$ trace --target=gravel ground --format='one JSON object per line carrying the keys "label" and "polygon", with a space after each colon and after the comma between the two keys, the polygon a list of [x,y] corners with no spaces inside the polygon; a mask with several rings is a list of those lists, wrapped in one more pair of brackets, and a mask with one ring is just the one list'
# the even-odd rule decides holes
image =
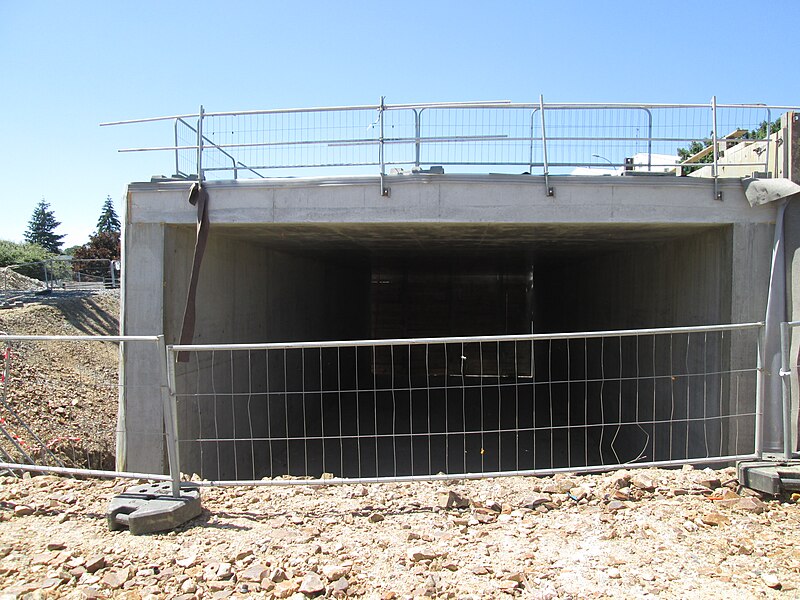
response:
{"label": "gravel ground", "polygon": [[174,532],[141,536],[107,529],[104,517],[109,501],[131,482],[113,481],[82,481],[49,477],[3,478],[0,487],[0,586],[6,597],[129,598],[214,598],[243,597],[304,599],[313,597],[416,598],[721,598],[800,597],[800,549],[794,545],[800,514],[794,501],[761,500],[749,494],[737,495],[733,469],[718,471],[685,469],[672,471],[652,469],[586,476],[520,477],[465,482],[355,485],[334,487],[288,486],[279,487],[208,489],[203,492],[204,514]]}
{"label": "gravel ground", "polygon": [[[297,480],[279,487],[203,489],[204,514],[173,532],[143,536],[107,529],[105,517],[111,499],[136,482],[0,475],[0,598],[270,598],[355,597],[389,599],[422,598],[723,598],[800,597],[800,546],[794,545],[800,519],[797,498],[763,499],[738,488],[733,468],[716,471],[687,468],[674,470],[637,470],[585,476],[517,477],[492,480],[312,487]],[[92,440],[96,448],[71,441],[91,463],[112,450],[116,406],[116,345],[96,344],[89,346],[16,347],[8,397],[44,437],[74,433],[75,439]],[[68,293],[0,313],[0,330],[12,333],[117,333],[118,294]]]}

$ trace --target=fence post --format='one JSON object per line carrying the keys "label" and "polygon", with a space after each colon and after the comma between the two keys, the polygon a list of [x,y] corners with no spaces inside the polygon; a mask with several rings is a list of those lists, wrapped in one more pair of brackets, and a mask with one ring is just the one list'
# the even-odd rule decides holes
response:
{"label": "fence post", "polygon": [[782,384],[783,422],[783,450],[785,460],[791,460],[793,457],[791,423],[791,376],[792,372],[790,362],[790,324],[787,322],[781,322],[781,366],[780,375]]}
{"label": "fence post", "polygon": [[550,197],[554,196],[554,189],[549,184],[549,174],[547,153],[547,149],[545,125],[545,115],[544,110],[543,95],[540,94],[539,102],[540,106],[542,137],[543,161],[543,166],[546,191],[546,195]]}
{"label": "fence post", "polygon": [[202,163],[203,141],[203,129],[204,107],[200,105],[198,116],[197,139],[197,175],[199,183],[204,181]]}
{"label": "fence post", "polygon": [[418,169],[420,167],[420,163],[421,145],[420,139],[421,135],[421,114],[424,109],[425,108],[417,110],[418,109],[413,109],[415,121],[415,165]]}
{"label": "fence post", "polygon": [[380,178],[381,196],[387,197],[391,194],[389,188],[385,186],[385,165],[384,142],[384,120],[385,100],[385,96],[381,96],[378,110],[379,130],[379,151],[380,173]]}
{"label": "fence post", "polygon": [[719,155],[717,127],[717,111],[716,96],[712,96],[711,102],[712,116],[712,133],[713,155],[713,163],[712,172],[714,183],[714,196],[716,200],[722,200],[723,198],[722,192],[719,190],[718,175],[718,161]]}
{"label": "fence post", "polygon": [[158,335],[158,343],[161,366],[161,388],[168,461],[172,485],[172,493],[175,498],[180,498],[180,466],[178,446],[176,399],[174,381],[174,363],[170,360],[171,354],[166,347],[163,335]]}

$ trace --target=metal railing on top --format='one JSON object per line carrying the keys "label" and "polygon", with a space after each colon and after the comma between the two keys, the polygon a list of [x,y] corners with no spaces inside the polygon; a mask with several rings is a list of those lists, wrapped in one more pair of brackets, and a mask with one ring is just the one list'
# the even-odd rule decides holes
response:
{"label": "metal railing on top", "polygon": [[560,103],[545,103],[541,95],[538,103],[514,103],[507,101],[411,104],[386,104],[383,97],[376,105],[221,112],[206,112],[201,105],[199,113],[104,123],[110,125],[164,121],[173,121],[172,146],[125,148],[120,152],[173,151],[177,178],[205,179],[213,176],[237,179],[242,172],[256,177],[289,175],[300,169],[377,169],[381,175],[381,192],[387,195],[386,176],[438,166],[453,172],[480,172],[489,168],[543,176],[549,189],[549,175],[570,174],[621,174],[632,171],[686,174],[683,167],[707,164],[715,181],[723,155],[733,146],[755,146],[755,152],[736,165],[774,174],[777,142],[774,132],[779,114],[794,107],[759,104],[718,104],[715,97],[706,104]]}

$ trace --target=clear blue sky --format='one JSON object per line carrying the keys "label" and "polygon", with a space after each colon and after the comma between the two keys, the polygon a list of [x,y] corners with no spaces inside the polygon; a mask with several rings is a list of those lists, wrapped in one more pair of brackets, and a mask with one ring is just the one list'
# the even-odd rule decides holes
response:
{"label": "clear blue sky", "polygon": [[169,145],[169,130],[162,126],[98,127],[103,121],[194,112],[202,103],[209,111],[373,103],[383,94],[390,103],[409,102],[506,99],[518,102],[535,102],[541,92],[547,101],[668,102],[708,102],[713,94],[722,103],[800,104],[800,79],[794,64],[798,47],[794,28],[800,16],[800,1],[635,1],[479,2],[475,1],[377,2],[153,2],[19,2],[0,0],[0,170],[0,238],[20,241],[35,204],[44,197],[55,212],[67,246],[84,243],[93,230],[104,199],[110,194],[121,213],[126,184],[173,172],[169,153],[118,154],[119,147]]}

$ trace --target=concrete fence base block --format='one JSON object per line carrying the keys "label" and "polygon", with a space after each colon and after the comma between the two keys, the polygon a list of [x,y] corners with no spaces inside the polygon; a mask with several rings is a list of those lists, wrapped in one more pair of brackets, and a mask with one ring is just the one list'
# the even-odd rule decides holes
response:
{"label": "concrete fence base block", "polygon": [[789,492],[800,492],[800,460],[792,460],[790,461],[745,461],[737,464],[737,474],[740,484],[748,488],[764,493],[776,496]]}
{"label": "concrete fence base block", "polygon": [[107,517],[109,529],[113,531],[128,528],[131,534],[138,535],[173,529],[200,515],[202,511],[199,488],[182,489],[180,497],[174,497],[171,492],[171,482],[164,482],[131,487],[111,501]]}

